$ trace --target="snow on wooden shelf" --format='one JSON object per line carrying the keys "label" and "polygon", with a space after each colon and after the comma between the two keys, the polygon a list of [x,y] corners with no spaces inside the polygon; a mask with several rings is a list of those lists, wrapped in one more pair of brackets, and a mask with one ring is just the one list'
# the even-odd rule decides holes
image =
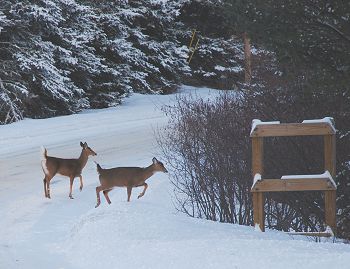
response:
{"label": "snow on wooden shelf", "polygon": [[335,187],[337,186],[331,175],[328,170],[322,174],[318,174],[300,175],[285,175],[281,177],[281,180],[300,179],[325,179],[330,180],[333,186]]}
{"label": "snow on wooden shelf", "polygon": [[279,179],[262,179],[260,174],[255,174],[253,184],[251,188],[252,192],[263,192],[296,191],[317,191],[336,190],[336,184],[328,171],[322,174],[306,175],[287,175],[283,176]]}

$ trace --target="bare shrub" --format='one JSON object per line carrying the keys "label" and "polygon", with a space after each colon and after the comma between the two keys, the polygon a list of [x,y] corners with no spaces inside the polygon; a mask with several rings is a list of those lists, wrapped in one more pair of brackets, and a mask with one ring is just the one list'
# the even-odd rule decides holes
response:
{"label": "bare shrub", "polygon": [[193,217],[197,217],[224,222],[238,223],[249,225],[252,221],[251,209],[252,205],[249,195],[250,185],[250,161],[249,128],[250,115],[244,115],[240,96],[228,93],[224,93],[211,102],[207,100],[189,97],[178,96],[176,104],[172,107],[164,108],[170,120],[165,132],[159,134],[159,142],[164,156],[170,166],[172,182],[175,188],[175,195],[178,209]]}

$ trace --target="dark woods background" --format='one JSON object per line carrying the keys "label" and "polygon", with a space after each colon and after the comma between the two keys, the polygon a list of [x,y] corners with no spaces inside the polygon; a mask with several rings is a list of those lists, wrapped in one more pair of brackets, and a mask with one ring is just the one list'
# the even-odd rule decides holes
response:
{"label": "dark woods background", "polygon": [[[173,182],[175,187],[178,209],[192,216],[227,222],[252,225],[252,205],[250,189],[252,183],[251,166],[251,151],[249,135],[252,119],[257,118],[263,120],[279,120],[283,122],[300,122],[305,119],[322,118],[326,116],[334,117],[337,130],[337,232],[338,237],[350,239],[350,157],[349,153],[350,145],[350,80],[350,6],[343,1],[265,1],[224,1],[226,22],[233,27],[237,35],[246,32],[251,39],[254,46],[259,49],[252,57],[253,78],[250,84],[240,84],[238,93],[224,94],[214,102],[179,98],[176,106],[165,109],[171,118],[168,128],[177,130],[165,134],[160,138],[164,153],[173,167]],[[265,145],[265,176],[273,178],[288,174],[306,174],[323,173],[323,140],[320,136],[310,138],[281,138],[267,139]],[[324,231],[324,197],[321,193],[305,192],[306,193],[271,194],[266,197],[266,226],[279,230]]]}

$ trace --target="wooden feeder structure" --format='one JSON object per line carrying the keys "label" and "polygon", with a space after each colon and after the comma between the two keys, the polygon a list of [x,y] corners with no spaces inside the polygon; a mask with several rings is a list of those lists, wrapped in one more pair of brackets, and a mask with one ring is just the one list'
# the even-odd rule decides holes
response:
{"label": "wooden feeder structure", "polygon": [[[261,231],[265,232],[264,199],[264,192],[271,192],[306,191],[323,191],[325,196],[325,222],[329,228],[326,232],[308,233],[296,233],[296,234],[331,237],[336,230],[336,185],[333,179],[336,174],[336,133],[333,118],[328,117],[318,120],[306,120],[301,123],[262,122],[259,120],[253,120],[250,137],[252,138],[252,171],[254,179],[251,190],[253,197],[253,210],[254,224],[259,226]],[[324,173],[317,175],[291,175],[283,176],[279,179],[263,179],[263,141],[264,137],[282,137],[284,136],[323,136],[324,140]]]}

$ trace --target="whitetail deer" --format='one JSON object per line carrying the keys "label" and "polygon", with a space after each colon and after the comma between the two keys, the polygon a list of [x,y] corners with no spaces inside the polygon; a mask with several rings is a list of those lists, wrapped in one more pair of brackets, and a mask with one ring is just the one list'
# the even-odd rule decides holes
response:
{"label": "whitetail deer", "polygon": [[97,154],[88,146],[86,142],[84,143],[80,142],[80,146],[82,147],[82,151],[78,159],[65,159],[47,156],[47,150],[42,146],[42,159],[41,163],[45,176],[43,181],[44,185],[45,197],[51,198],[50,193],[50,181],[57,173],[61,175],[66,176],[70,178],[70,187],[69,198],[73,199],[72,193],[72,189],[73,183],[75,177],[80,177],[80,192],[83,188],[83,181],[81,173],[87,162],[89,156],[96,156]]}
{"label": "whitetail deer", "polygon": [[153,163],[149,166],[144,168],[136,167],[120,167],[109,169],[104,169],[96,162],[97,170],[99,174],[100,186],[96,187],[97,203],[95,207],[96,209],[100,204],[100,193],[102,190],[108,204],[112,204],[107,194],[115,187],[127,187],[127,200],[129,203],[132,190],[133,187],[137,187],[144,186],[143,191],[138,195],[138,199],[142,197],[145,193],[148,186],[148,184],[144,182],[156,172],[161,172],[168,173],[167,169],[164,167],[163,163],[159,161],[154,157],[152,160]]}

